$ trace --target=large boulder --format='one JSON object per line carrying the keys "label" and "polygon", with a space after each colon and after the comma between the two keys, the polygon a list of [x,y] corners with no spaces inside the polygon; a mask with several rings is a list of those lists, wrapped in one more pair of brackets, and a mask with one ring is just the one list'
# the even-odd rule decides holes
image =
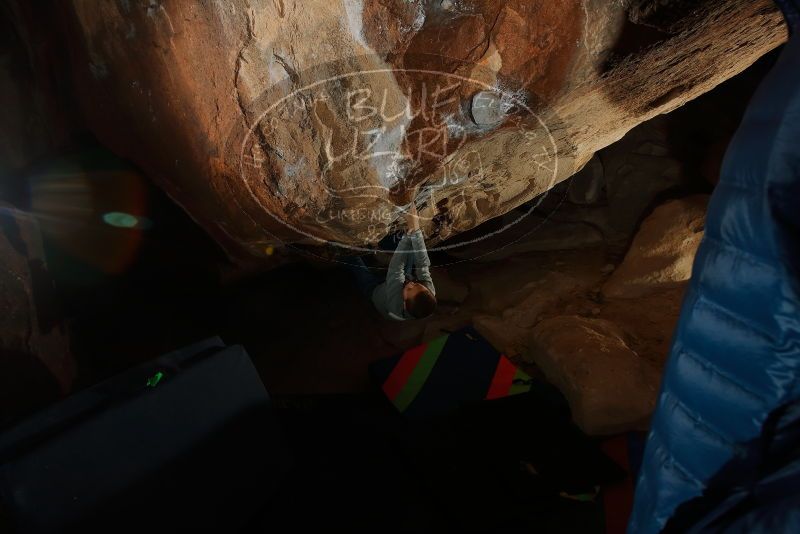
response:
{"label": "large boulder", "polygon": [[705,218],[709,197],[705,195],[696,195],[688,198],[670,201],[658,207],[642,224],[624,260],[603,287],[603,294],[610,298],[637,298],[662,289],[680,287],[690,279],[695,255],[704,234]]}
{"label": "large boulder", "polygon": [[531,328],[539,322],[544,312],[560,301],[569,300],[588,289],[600,275],[599,270],[594,277],[581,277],[560,272],[551,272],[540,278],[527,284],[529,295],[517,305],[504,311],[502,315],[503,320],[508,324],[525,329]]}
{"label": "large boulder", "polygon": [[[471,262],[452,267],[453,272],[471,286],[468,302],[472,308],[488,314],[518,317],[526,325],[534,325],[536,317],[530,318],[531,313],[537,315],[548,306],[582,291],[598,283],[602,278],[601,270],[605,262],[603,249],[594,248],[585,250],[565,251],[547,254],[526,254],[491,263],[479,264]],[[516,308],[525,308],[526,313]]]}
{"label": "large boulder", "polygon": [[606,435],[637,429],[645,429],[655,404],[660,378],[659,370],[636,354],[627,344],[622,333],[609,321],[572,316],[561,316],[542,321],[532,331],[529,350],[524,357],[538,366],[550,382],[564,394],[570,406],[574,420],[588,435]]}
{"label": "large boulder", "polygon": [[514,358],[520,357],[527,349],[529,334],[529,330],[509,323],[501,317],[483,314],[479,314],[472,318],[472,323],[474,327],[496,350],[509,357]]}
{"label": "large boulder", "polygon": [[[530,201],[581,169],[596,151],[615,142],[636,125],[678,107],[738,73],[786,40],[785,22],[770,0],[722,0],[714,2],[659,2],[675,8],[656,10],[640,2],[492,0],[425,2],[418,0],[234,0],[223,2],[87,2],[75,0],[40,7],[43,16],[63,19],[76,93],[90,127],[100,140],[144,169],[233,256],[268,257],[277,243],[358,246],[377,243],[403,215],[397,205],[410,200],[409,189],[424,182],[417,199],[431,243],[462,233]],[[620,56],[630,3],[637,5],[631,14],[659,27],[658,38]]]}
{"label": "large boulder", "polygon": [[52,402],[70,390],[75,374],[75,363],[70,353],[68,335],[58,312],[52,282],[46,267],[38,225],[33,217],[8,206],[0,206],[0,425]]}
{"label": "large boulder", "polygon": [[591,251],[584,253],[574,253],[571,258],[575,263],[568,269],[562,266],[562,270],[549,270],[560,267],[546,264],[523,271],[510,268],[494,267],[485,280],[473,280],[473,286],[481,289],[484,297],[478,307],[480,311],[473,316],[473,325],[496,349],[511,357],[521,356],[527,349],[530,339],[530,331],[540,321],[557,309],[583,295],[603,278],[600,268],[602,255]]}

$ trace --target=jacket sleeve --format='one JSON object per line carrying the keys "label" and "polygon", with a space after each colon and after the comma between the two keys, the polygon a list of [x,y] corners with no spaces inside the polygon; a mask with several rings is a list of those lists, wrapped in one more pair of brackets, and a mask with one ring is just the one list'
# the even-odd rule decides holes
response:
{"label": "jacket sleeve", "polygon": [[421,230],[416,230],[407,236],[413,248],[413,254],[416,279],[421,282],[435,295],[435,289],[430,272],[430,263],[425,244],[423,235]]}
{"label": "jacket sleeve", "polygon": [[793,34],[800,30],[800,0],[775,0],[782,11],[789,27],[790,34]]}

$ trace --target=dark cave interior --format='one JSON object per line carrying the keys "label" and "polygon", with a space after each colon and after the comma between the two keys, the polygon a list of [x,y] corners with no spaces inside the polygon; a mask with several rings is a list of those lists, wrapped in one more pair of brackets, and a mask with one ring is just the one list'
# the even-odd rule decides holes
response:
{"label": "dark cave interior", "polygon": [[[72,349],[79,363],[78,386],[86,386],[198,339],[219,334],[229,343],[242,343],[254,359],[269,390],[281,394],[363,393],[368,387],[366,364],[409,347],[380,337],[368,307],[350,288],[347,273],[311,256],[267,272],[234,265],[191,219],[132,165],[117,158],[86,136],[71,150],[33,168],[19,192],[6,200],[25,210],[37,202],[66,205],[90,202],[92,213],[66,241],[55,232],[44,233],[49,270],[53,280],[60,314],[69,320],[73,336]],[[670,154],[682,164],[683,182],[631,207],[634,228],[627,231],[629,237],[652,209],[670,198],[710,193],[718,173],[723,153],[756,86],[777,56],[772,54],[741,75],[665,118]],[[112,227],[94,214],[129,211],[152,222],[147,228]],[[562,205],[569,181],[550,200],[560,209],[546,225],[558,226],[561,213],[570,209]],[[541,223],[537,221],[514,235],[501,237],[500,246],[527,237],[523,234]],[[628,240],[606,252],[612,260],[621,255],[630,244]],[[444,265],[459,260],[440,252],[433,265]],[[77,188],[58,182],[69,175],[81,177]],[[473,232],[486,234],[497,222],[491,221]],[[119,191],[120,175],[129,177],[125,191]],[[498,246],[492,242],[480,244],[490,251]],[[543,204],[540,211],[549,214],[553,210]],[[53,196],[37,200],[36,194]],[[469,234],[454,239],[469,239]]]}
{"label": "dark cave interior", "polygon": [[[138,481],[137,490],[171,504],[173,516],[192,517],[175,528],[202,528],[212,524],[247,532],[280,528],[400,531],[621,532],[625,526],[650,414],[703,225],[708,199],[718,182],[725,152],[753,95],[782,52],[768,52],[751,67],[677,109],[640,124],[619,141],[597,152],[580,172],[539,197],[451,238],[430,256],[440,304],[431,318],[401,324],[384,321],[358,292],[333,248],[291,244],[266,260],[233,258],[180,201],[134,162],[117,155],[81,121],[69,87],[41,87],[41,80],[62,80],[64,74],[31,70],[22,41],[36,39],[2,18],[0,102],[8,102],[9,112],[1,121],[0,214],[9,274],[0,276],[0,305],[8,317],[0,323],[0,431],[15,429],[55,405],[137,372],[199,341],[219,338],[226,347],[242,346],[270,397],[271,415],[247,412],[171,464],[169,470]],[[482,337],[530,378],[531,394],[463,406],[447,419],[414,421],[400,416],[373,376],[375,364],[465,330]],[[618,413],[591,399],[577,409],[569,371],[561,382],[541,359],[541,352],[581,351],[592,344],[635,358],[635,370],[647,379],[628,391],[631,409]],[[671,38],[672,24],[652,25],[652,13],[642,7],[641,20],[627,20],[614,49],[606,54],[606,70]],[[131,488],[85,526],[119,521],[130,506],[149,506]],[[201,487],[237,485],[228,509],[248,511],[219,518]],[[52,108],[52,124],[43,124],[23,93],[28,90]],[[41,41],[37,53],[52,60],[69,54]],[[389,258],[368,254],[366,263],[380,273]],[[149,528],[149,513],[140,513],[126,527]],[[665,248],[668,265],[645,272]],[[15,285],[15,272],[29,272],[28,288]],[[589,334],[565,340],[558,335],[572,328]],[[250,422],[269,419],[272,426],[251,431]],[[47,19],[39,30],[44,34],[57,23]],[[493,235],[518,216],[522,222]],[[7,520],[0,498],[0,528]],[[174,496],[194,484],[198,492]],[[654,239],[674,231],[673,241]]]}

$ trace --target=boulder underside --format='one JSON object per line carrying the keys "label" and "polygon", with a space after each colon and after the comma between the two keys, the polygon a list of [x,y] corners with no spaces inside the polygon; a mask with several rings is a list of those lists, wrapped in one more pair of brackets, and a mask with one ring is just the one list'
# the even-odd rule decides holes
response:
{"label": "boulder underside", "polygon": [[566,0],[558,3],[524,0],[306,0],[233,0],[226,2],[67,2],[63,7],[73,80],[85,119],[101,141],[142,168],[235,258],[266,258],[284,245],[333,245],[338,248],[371,248],[402,221],[403,207],[414,197],[429,241],[437,244],[532,201],[584,167],[596,151],[617,141],[636,125],[680,106],[740,72],[787,39],[783,19],[770,0],[724,0],[709,2],[607,2],[603,0]]}

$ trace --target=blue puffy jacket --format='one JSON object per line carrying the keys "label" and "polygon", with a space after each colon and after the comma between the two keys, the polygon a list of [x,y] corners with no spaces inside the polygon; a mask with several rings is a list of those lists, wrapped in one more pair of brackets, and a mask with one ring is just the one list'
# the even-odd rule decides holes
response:
{"label": "blue puffy jacket", "polygon": [[[638,481],[633,512],[629,526],[629,533],[684,532],[800,532],[800,35],[797,28],[775,66],[757,92],[726,155],[720,181],[711,199],[703,242],[698,251],[691,280],[673,342]],[[788,22],[799,21],[796,0],[781,0]]]}

